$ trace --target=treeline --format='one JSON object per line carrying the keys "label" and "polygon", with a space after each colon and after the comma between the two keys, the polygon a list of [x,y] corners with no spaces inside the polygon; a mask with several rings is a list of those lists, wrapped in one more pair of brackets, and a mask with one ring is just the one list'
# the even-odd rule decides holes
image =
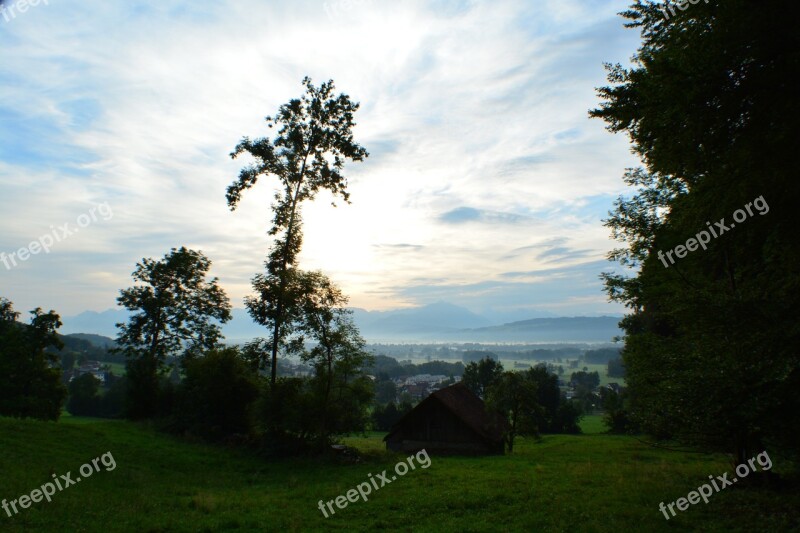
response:
{"label": "treeline", "polygon": [[390,356],[396,359],[401,360],[411,357],[433,360],[459,359],[465,363],[477,362],[486,357],[496,359],[527,360],[540,361],[565,359],[586,359],[586,363],[597,363],[604,364],[610,359],[618,356],[622,348],[616,347],[590,348],[591,344],[563,344],[525,345],[509,347],[508,345],[488,343],[483,344],[469,343],[464,343],[444,346],[433,344],[368,344],[370,351]]}
{"label": "treeline", "polygon": [[607,348],[603,348],[591,350],[587,350],[583,356],[585,363],[590,364],[605,364],[614,359],[619,358],[622,350],[620,347],[611,347]]}
{"label": "treeline", "polygon": [[543,360],[564,359],[579,358],[583,355],[583,351],[577,348],[565,347],[567,348],[537,349],[533,349],[516,352],[512,352],[508,354],[509,358],[525,360]]}
{"label": "treeline", "polygon": [[383,355],[376,355],[373,362],[368,366],[364,368],[364,371],[381,379],[393,379],[404,378],[420,374],[443,375],[450,377],[460,377],[463,373],[465,366],[460,362],[451,363],[442,361],[433,361],[419,364],[401,363],[394,358]]}

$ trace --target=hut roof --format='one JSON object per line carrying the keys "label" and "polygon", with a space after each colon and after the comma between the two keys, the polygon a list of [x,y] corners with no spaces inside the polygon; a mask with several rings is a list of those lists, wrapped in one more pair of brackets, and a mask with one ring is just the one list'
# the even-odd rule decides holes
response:
{"label": "hut roof", "polygon": [[425,409],[433,402],[439,402],[482,438],[495,442],[503,440],[503,433],[508,427],[507,421],[497,413],[488,412],[483,401],[467,387],[461,383],[457,383],[434,392],[422,401],[413,409],[398,421],[384,439],[385,442],[403,425],[404,421]]}

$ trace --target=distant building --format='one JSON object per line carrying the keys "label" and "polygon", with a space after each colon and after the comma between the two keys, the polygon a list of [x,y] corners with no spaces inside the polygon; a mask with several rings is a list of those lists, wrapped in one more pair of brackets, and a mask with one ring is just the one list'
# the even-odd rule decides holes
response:
{"label": "distant building", "polygon": [[389,450],[407,452],[424,449],[430,453],[477,454],[504,454],[504,434],[508,427],[506,420],[498,414],[488,412],[482,400],[468,389],[465,385],[458,383],[434,392],[421,402],[395,424],[390,432],[384,439]]}
{"label": "distant building", "polygon": [[419,400],[428,396],[430,392],[428,384],[424,383],[414,384],[405,385],[400,388],[400,394],[407,394],[414,400]]}
{"label": "distant building", "polygon": [[450,379],[448,376],[442,375],[419,374],[403,379],[397,380],[396,385],[397,385],[399,394],[408,394],[412,400],[422,400],[436,390],[442,388],[442,383]]}
{"label": "distant building", "polygon": [[435,384],[447,380],[449,376],[441,375],[420,374],[413,376],[406,379],[406,384],[413,384],[426,383]]}
{"label": "distant building", "polygon": [[74,370],[69,380],[70,382],[79,377],[86,374],[91,374],[104,385],[107,383],[109,376],[108,372],[100,369],[100,364],[94,361],[90,361]]}

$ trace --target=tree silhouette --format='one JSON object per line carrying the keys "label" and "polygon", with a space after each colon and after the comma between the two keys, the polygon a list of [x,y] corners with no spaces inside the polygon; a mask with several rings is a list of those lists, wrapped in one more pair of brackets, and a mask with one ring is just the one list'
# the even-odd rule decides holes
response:
{"label": "tree silhouette", "polygon": [[271,357],[271,384],[275,383],[277,372],[277,354],[281,344],[292,331],[292,322],[288,317],[294,312],[291,286],[302,242],[301,203],[314,199],[320,190],[326,190],[348,203],[347,181],[342,172],[346,160],[361,161],[368,156],[367,150],[353,141],[354,114],[360,106],[344,94],[334,95],[334,84],[332,80],[315,87],[307,76],[302,82],[307,91],[300,99],[293,99],[281,106],[274,117],[265,117],[269,128],[279,127],[275,139],[261,138],[254,140],[245,137],[230,156],[236,158],[245,153],[251,155],[256,161],[241,170],[238,179],[227,188],[227,204],[233,210],[237,207],[243,191],[255,185],[261,176],[275,176],[280,183],[272,204],[273,218],[268,234],[277,237],[265,263],[266,274],[254,278],[255,299],[248,300],[248,310],[256,321],[272,330]]}

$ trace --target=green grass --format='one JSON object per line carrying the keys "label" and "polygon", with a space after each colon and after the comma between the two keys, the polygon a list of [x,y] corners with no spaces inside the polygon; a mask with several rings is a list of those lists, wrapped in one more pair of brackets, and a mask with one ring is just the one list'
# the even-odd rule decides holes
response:
{"label": "green grass", "polygon": [[378,433],[345,439],[347,443],[364,451],[366,460],[360,464],[338,464],[316,459],[268,461],[238,450],[182,441],[127,422],[64,419],[60,424],[0,419],[0,498],[15,499],[49,481],[52,473],[78,475],[79,466],[110,450],[118,466],[112,471],[101,471],[55,495],[51,503],[39,502],[10,518],[0,511],[0,530],[13,532],[90,531],[371,531],[380,530],[426,532],[468,531],[789,531],[800,526],[800,495],[740,485],[715,494],[707,505],[696,505],[667,522],[657,508],[659,501],[671,502],[699,486],[712,474],[721,474],[731,468],[724,457],[659,450],[630,437],[595,434],[576,436],[545,436],[540,443],[520,440],[513,455],[493,457],[433,457],[429,469],[418,468],[372,494],[368,502],[353,503],[326,520],[317,508],[318,500],[331,500],[368,479],[368,474],[390,470],[404,456],[385,452]]}
{"label": "green grass", "polygon": [[107,362],[102,362],[101,365],[108,365],[115,376],[124,376],[126,373],[126,369],[125,364],[121,363]]}
{"label": "green grass", "polygon": [[609,429],[602,423],[602,415],[584,415],[579,424],[581,429],[584,434],[593,434],[606,433]]}

